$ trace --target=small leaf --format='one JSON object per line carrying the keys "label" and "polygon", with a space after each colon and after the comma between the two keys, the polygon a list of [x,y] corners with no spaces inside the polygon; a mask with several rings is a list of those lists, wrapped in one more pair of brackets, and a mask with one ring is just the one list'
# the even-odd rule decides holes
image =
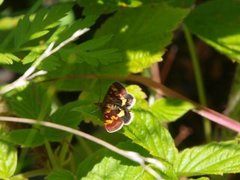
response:
{"label": "small leaf", "polygon": [[183,115],[188,111],[193,108],[193,105],[185,101],[184,101],[177,99],[167,98],[163,98],[158,100],[149,108],[151,108],[151,112],[155,115],[158,120],[169,122],[174,121],[179,118]]}
{"label": "small leaf", "polygon": [[44,142],[44,138],[40,132],[36,129],[17,129],[19,130],[14,130],[9,132],[4,136],[6,137],[0,137],[7,141],[10,141],[12,143],[26,147],[35,147],[43,144]]}
{"label": "small leaf", "polygon": [[212,0],[197,6],[187,18],[186,20],[186,24],[193,33],[195,34],[207,43],[212,46],[220,52],[228,56],[233,60],[240,62],[240,37],[239,33],[240,25],[240,10],[239,12],[240,2],[237,0]]}
{"label": "small leaf", "polygon": [[20,59],[16,56],[14,54],[8,53],[0,53],[0,64],[12,64],[14,60],[15,61],[19,61]]}
{"label": "small leaf", "polygon": [[10,145],[10,144],[5,142],[1,140],[0,141],[0,155],[1,153],[0,160],[0,177],[1,179],[5,179],[11,177],[14,173],[16,169],[17,163],[17,152],[14,146]]}
{"label": "small leaf", "polygon": [[219,143],[215,142],[205,145],[197,147],[189,148],[186,149],[179,154],[178,160],[174,163],[175,169],[179,176],[191,176],[211,174],[220,175],[224,173],[240,173],[240,144],[236,141],[230,141],[228,142],[221,142]]}
{"label": "small leaf", "polygon": [[75,180],[75,178],[73,174],[71,174],[73,173],[69,171],[64,169],[60,169],[62,170],[55,170],[50,173],[46,178],[48,180]]}
{"label": "small leaf", "polygon": [[96,164],[92,170],[92,171],[89,172],[86,177],[82,178],[82,180],[103,179],[143,179],[144,173],[144,171],[142,167],[136,166],[131,166],[121,165],[120,161],[118,160],[116,160],[110,157],[111,158],[104,158],[100,163]]}
{"label": "small leaf", "polygon": [[33,62],[35,59],[36,61],[36,58],[40,56],[40,52],[31,51],[31,52],[24,57],[22,61],[23,64],[27,64]]}

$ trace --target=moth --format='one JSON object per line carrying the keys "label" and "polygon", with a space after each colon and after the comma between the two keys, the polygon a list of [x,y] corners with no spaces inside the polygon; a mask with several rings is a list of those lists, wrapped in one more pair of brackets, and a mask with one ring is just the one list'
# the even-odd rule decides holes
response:
{"label": "moth", "polygon": [[115,132],[119,130],[124,126],[122,125],[129,125],[132,121],[133,117],[133,113],[131,112],[130,111],[131,107],[135,104],[135,98],[130,94],[127,91],[120,83],[116,82],[114,82],[109,88],[106,95],[105,94],[104,100],[101,106],[104,122],[104,126],[107,132],[111,133]]}

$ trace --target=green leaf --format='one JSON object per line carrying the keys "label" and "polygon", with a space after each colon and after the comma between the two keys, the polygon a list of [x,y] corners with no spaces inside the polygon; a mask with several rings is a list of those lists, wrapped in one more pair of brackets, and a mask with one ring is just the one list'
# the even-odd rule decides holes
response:
{"label": "green leaf", "polygon": [[4,136],[0,138],[3,138],[5,140],[15,144],[20,145],[26,147],[34,147],[42,145],[44,143],[44,139],[43,135],[38,131],[40,130],[34,129],[21,129],[17,130],[14,130],[9,132]]}
{"label": "green leaf", "polygon": [[130,93],[136,97],[136,102],[132,110],[131,110],[134,114],[134,118],[132,123],[128,126],[124,126],[124,134],[128,137],[133,140],[133,142],[138,144],[146,149],[154,156],[164,159],[169,163],[173,163],[175,159],[177,154],[177,150],[174,144],[174,142],[169,132],[168,131],[153,114],[150,107],[148,107],[147,102],[143,100],[144,96],[141,92],[139,87],[135,85],[132,85],[127,88]]}
{"label": "green leaf", "polygon": [[16,56],[14,54],[8,53],[0,53],[0,64],[13,64],[13,61],[20,61],[20,59]]}
{"label": "green leaf", "polygon": [[96,66],[100,63],[104,65],[109,64],[113,62],[119,61],[121,60],[120,55],[117,50],[118,49],[105,49],[101,47],[109,41],[110,41],[111,37],[112,36],[103,36],[105,37],[96,38],[88,41],[77,46],[69,47],[71,48],[66,48],[60,53],[62,57],[62,59],[66,59],[71,62],[82,63],[82,62],[86,62],[87,64]]}
{"label": "green leaf", "polygon": [[[76,128],[83,119],[81,112],[74,110],[78,107],[84,106],[85,105],[84,102],[80,101],[74,101],[76,102],[71,102],[57,109],[57,111],[52,114],[49,118],[51,121],[51,122],[63,125],[74,128]],[[50,128],[43,128],[43,132],[44,132],[46,138],[51,141],[60,141],[68,135],[68,133],[58,130]]]}
{"label": "green leaf", "polygon": [[133,109],[134,117],[133,121],[129,126],[125,126],[124,130],[125,130],[124,134],[131,139],[136,143],[140,145],[146,149],[154,156],[164,159],[170,163],[173,163],[175,159],[177,154],[177,150],[174,144],[174,142],[171,136],[166,128],[164,128],[162,124],[151,115],[152,114],[147,111],[142,109]]}
{"label": "green leaf", "polygon": [[69,171],[64,169],[59,169],[61,170],[55,170],[50,173],[46,178],[48,180],[75,180],[75,178],[73,174],[71,174],[73,173]]}
{"label": "green leaf", "polygon": [[20,117],[23,117],[35,119],[43,119],[48,116],[51,110],[50,98],[46,89],[41,86],[34,84],[33,84],[23,89],[19,89],[12,93],[7,94],[6,98],[5,96],[6,101],[10,108],[14,112]]}
{"label": "green leaf", "polygon": [[5,0],[0,0],[0,6],[4,1]]}
{"label": "green leaf", "polygon": [[[76,161],[81,163],[78,164],[77,173],[76,172],[78,179],[80,179],[85,176],[86,176],[89,171],[93,168],[95,164],[99,163],[104,157],[111,157],[117,160],[120,160],[122,165],[138,165],[133,161],[128,159],[109,150],[108,150],[105,148],[99,149],[99,146],[98,146],[94,148],[99,150],[93,153],[89,156],[84,155],[85,159],[82,161]],[[149,156],[149,153],[144,149],[140,146],[132,143],[128,141],[124,141],[124,142],[118,144],[117,147],[130,151],[138,152],[140,154],[146,157]],[[90,144],[87,144],[87,146],[90,146]],[[89,147],[92,149],[93,149],[93,147]]]}
{"label": "green leaf", "polygon": [[240,173],[240,144],[236,141],[237,142],[231,141],[227,142],[218,142],[220,143],[215,142],[204,145],[198,147],[188,148],[183,151],[179,154],[178,160],[174,163],[174,167],[179,176],[190,176],[203,175],[210,174],[221,175],[225,173]]}
{"label": "green leaf", "polygon": [[104,158],[100,163],[95,165],[93,169],[88,173],[86,177],[82,178],[82,180],[90,180],[94,179],[98,180],[103,179],[143,179],[144,173],[144,171],[142,167],[136,166],[131,166],[121,165],[120,161],[118,160],[116,160],[110,157],[111,158]]}
{"label": "green leaf", "polygon": [[183,101],[179,99],[165,98],[163,98],[158,100],[149,108],[151,108],[151,112],[156,116],[156,118],[164,122],[169,122],[174,121],[181,117],[183,115],[188,111],[193,108],[193,105],[185,101]]}
{"label": "green leaf", "polygon": [[0,155],[1,153],[0,160],[0,177],[1,179],[5,179],[11,177],[14,173],[16,169],[17,163],[17,152],[15,148],[15,147],[10,144],[5,142],[5,141],[0,140]]}
{"label": "green leaf", "polygon": [[59,25],[61,23],[60,19],[66,16],[68,11],[70,11],[71,6],[67,4],[60,4],[62,5],[55,6],[50,9],[42,9],[37,12],[33,17],[29,15],[27,15],[21,20],[19,22],[14,32],[15,48],[19,48],[20,47],[25,43],[30,40],[36,39],[45,35],[49,32],[48,30]]}
{"label": "green leaf", "polygon": [[233,60],[240,62],[240,36],[239,32],[240,26],[240,13],[239,9],[240,5],[240,1],[236,0],[213,0],[207,2],[200,5],[190,14],[186,20],[186,24],[193,33],[195,34],[207,43],[212,46],[220,52],[228,56]]}
{"label": "green leaf", "polygon": [[31,62],[32,62],[38,58],[36,57],[39,57],[41,53],[42,52],[38,52],[33,51],[29,52],[23,59],[22,62],[23,64],[27,64]]}
{"label": "green leaf", "polygon": [[106,21],[96,33],[96,38],[107,34],[114,35],[110,42],[106,46],[106,48],[114,48],[118,49],[122,54],[122,68],[125,68],[126,65],[130,72],[140,72],[144,69],[148,67],[153,63],[161,60],[161,56],[164,54],[165,48],[170,42],[172,38],[172,31],[176,29],[178,25],[187,14],[190,9],[178,8],[172,7],[163,3],[159,4],[151,3],[153,4],[144,5],[140,7],[136,8],[122,8]]}

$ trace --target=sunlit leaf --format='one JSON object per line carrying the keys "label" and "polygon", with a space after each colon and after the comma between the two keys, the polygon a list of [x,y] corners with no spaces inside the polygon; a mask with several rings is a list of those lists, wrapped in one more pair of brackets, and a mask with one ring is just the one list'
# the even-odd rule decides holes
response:
{"label": "sunlit leaf", "polygon": [[151,112],[155,115],[158,120],[169,122],[174,121],[181,117],[183,115],[189,110],[194,107],[193,106],[193,105],[185,101],[184,101],[177,99],[167,98],[163,98],[158,100],[151,106]]}
{"label": "sunlit leaf", "polygon": [[172,36],[172,31],[178,27],[178,25],[187,14],[190,10],[188,9],[172,7],[163,3],[161,4],[156,3],[150,4],[152,3],[135,8],[122,8],[106,21],[97,32],[96,37],[108,34],[113,35],[112,39],[106,46],[106,48],[114,48],[118,49],[122,54],[122,67],[127,66],[130,72],[141,72],[145,68],[149,67],[153,62],[161,61],[161,57],[165,51],[165,47],[171,42]]}
{"label": "sunlit leaf", "polygon": [[215,142],[204,145],[198,147],[188,148],[182,151],[179,155],[178,160],[174,164],[175,169],[179,176],[192,176],[208,174],[217,174],[221,175],[224,173],[235,173],[240,172],[240,145],[238,142],[231,141],[229,142],[218,142],[220,143]]}
{"label": "sunlit leaf", "polygon": [[207,43],[212,46],[220,52],[228,56],[233,60],[240,62],[240,36],[239,32],[240,26],[240,13],[239,9],[240,5],[240,2],[235,0],[214,0],[206,2],[200,5],[190,14],[186,20],[186,23],[190,30],[191,31],[198,36]]}
{"label": "sunlit leaf", "polygon": [[122,165],[119,160],[116,160],[112,158],[104,158],[100,163],[96,164],[92,170],[88,173],[86,177],[82,178],[82,180],[103,179],[142,179],[144,174],[144,169],[138,166],[130,166]]}
{"label": "sunlit leaf", "polygon": [[11,177],[14,173],[16,169],[17,163],[17,152],[14,146],[1,140],[0,141],[0,152],[1,156],[0,157],[0,177],[1,179],[5,179]]}

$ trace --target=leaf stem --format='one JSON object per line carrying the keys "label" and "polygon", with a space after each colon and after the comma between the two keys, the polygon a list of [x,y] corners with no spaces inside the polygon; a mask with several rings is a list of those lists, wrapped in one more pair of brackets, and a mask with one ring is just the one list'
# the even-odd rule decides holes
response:
{"label": "leaf stem", "polygon": [[[198,92],[199,100],[201,104],[205,106],[207,105],[205,91],[204,92],[204,87],[201,70],[200,67],[199,60],[197,56],[196,50],[194,45],[192,37],[186,25],[183,25],[183,29],[188,46],[194,70],[196,83]],[[205,118],[203,118],[204,131],[206,140],[209,142],[211,139],[211,125],[210,121]]]}
{"label": "leaf stem", "polygon": [[45,143],[45,148],[46,148],[49,159],[53,168],[54,169],[58,169],[59,167],[58,163],[54,154],[51,147],[50,143],[46,140]]}

